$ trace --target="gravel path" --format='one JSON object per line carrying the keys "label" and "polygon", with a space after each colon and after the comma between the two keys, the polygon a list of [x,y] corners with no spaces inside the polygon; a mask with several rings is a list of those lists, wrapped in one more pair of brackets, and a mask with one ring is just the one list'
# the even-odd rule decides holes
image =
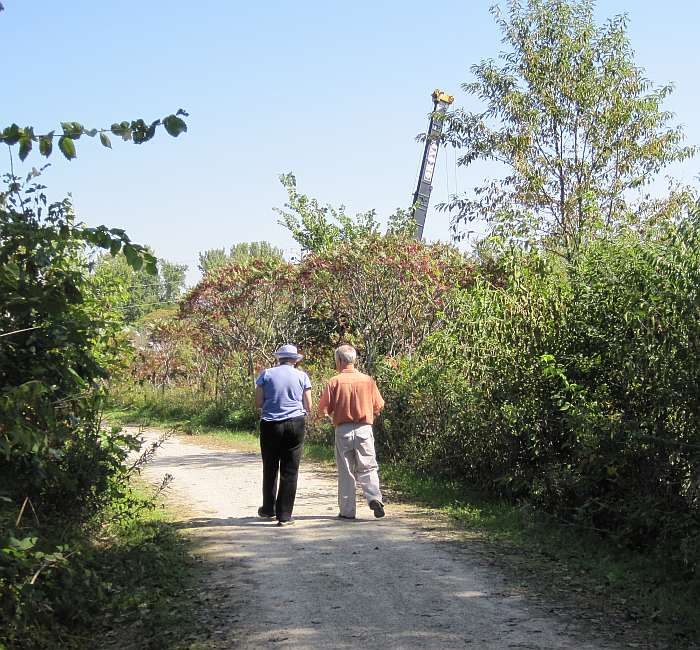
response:
{"label": "gravel path", "polygon": [[[191,513],[177,524],[189,532],[210,571],[203,593],[212,634],[206,648],[379,648],[383,650],[423,648],[533,649],[568,648],[586,650],[612,647],[595,641],[557,614],[517,593],[484,559],[478,539],[455,544],[431,532],[415,508],[387,505],[387,517],[377,521],[364,503],[358,506],[358,521],[338,521],[334,479],[327,471],[302,463],[295,513],[296,525],[282,528],[255,515],[260,502],[261,464],[259,454],[204,447],[179,438],[170,438],[143,472],[147,479],[156,482],[167,472],[175,477],[168,495]],[[158,433],[146,432],[146,440],[156,439]]]}

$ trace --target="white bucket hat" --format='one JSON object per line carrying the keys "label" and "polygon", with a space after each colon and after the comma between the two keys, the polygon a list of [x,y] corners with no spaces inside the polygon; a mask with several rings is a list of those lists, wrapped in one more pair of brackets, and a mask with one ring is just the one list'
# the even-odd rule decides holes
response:
{"label": "white bucket hat", "polygon": [[298,361],[302,359],[303,355],[299,354],[296,345],[286,344],[280,347],[273,353],[276,358],[280,359],[284,358],[288,359],[292,359]]}

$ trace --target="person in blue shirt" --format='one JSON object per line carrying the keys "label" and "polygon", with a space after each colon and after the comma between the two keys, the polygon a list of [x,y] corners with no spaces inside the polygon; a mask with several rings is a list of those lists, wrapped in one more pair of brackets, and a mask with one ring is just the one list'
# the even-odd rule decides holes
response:
{"label": "person in blue shirt", "polygon": [[276,518],[279,526],[293,524],[292,514],[296,493],[299,465],[302,453],[305,428],[305,415],[311,412],[312,406],[310,379],[306,373],[295,367],[303,357],[294,345],[285,344],[273,353],[279,365],[262,371],[256,379],[256,406],[261,410],[260,431],[260,441],[263,466],[263,504],[258,510],[258,516],[266,518]]}

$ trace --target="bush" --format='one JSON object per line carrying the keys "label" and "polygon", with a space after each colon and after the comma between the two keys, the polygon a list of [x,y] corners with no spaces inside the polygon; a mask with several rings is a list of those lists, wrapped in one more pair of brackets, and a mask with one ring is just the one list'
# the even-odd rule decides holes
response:
{"label": "bush", "polygon": [[41,650],[93,648],[93,637],[118,629],[120,639],[144,648],[181,647],[171,636],[176,632],[182,633],[182,621],[191,616],[191,598],[183,594],[191,562],[184,543],[174,530],[153,513],[155,499],[125,490],[121,497],[115,500],[105,512],[110,522],[101,528],[100,534],[92,538],[79,537],[49,552],[40,550],[42,539],[35,536],[17,538],[10,536],[3,545],[3,558],[0,573],[0,646],[21,650]]}
{"label": "bush", "polygon": [[126,472],[123,463],[135,441],[117,432],[101,430],[99,412],[104,397],[100,381],[122,362],[125,343],[121,334],[121,315],[113,309],[116,289],[91,277],[85,246],[91,244],[117,252],[122,249],[134,264],[148,263],[142,248],[132,244],[122,231],[76,225],[69,200],[49,204],[34,170],[24,184],[14,177],[7,178],[10,192],[0,192],[0,471],[0,633],[12,647],[52,647],[41,635],[54,624],[69,624],[79,614],[75,607],[83,592],[90,592],[91,574],[81,565],[80,552],[87,533],[95,530],[104,507],[124,495]]}
{"label": "bush", "polygon": [[[102,596],[104,584],[86,563],[84,552],[90,538],[102,523],[105,510],[118,502],[127,513],[131,506],[127,483],[129,471],[124,462],[129,450],[139,448],[136,440],[117,431],[100,430],[98,412],[93,410],[93,417],[71,427],[65,426],[60,431],[62,449],[54,451],[54,462],[41,464],[43,470],[31,486],[27,481],[15,485],[30,492],[23,500],[16,488],[12,498],[3,496],[0,506],[0,520],[3,530],[0,541],[0,639],[14,648],[56,648],[56,631],[69,634],[72,628],[86,626],[97,611],[95,601]],[[5,493],[12,493],[6,484]]]}
{"label": "bush", "polygon": [[472,289],[456,293],[451,300],[455,317],[424,343],[414,355],[383,364],[377,378],[388,402],[378,440],[390,458],[411,460],[423,472],[441,472],[492,493],[515,500],[526,499],[567,520],[601,531],[628,545],[653,547],[695,574],[700,568],[698,541],[700,533],[700,356],[700,238],[695,220],[669,229],[663,237],[651,242],[631,234],[592,243],[566,268],[538,253],[504,255],[500,261],[504,281],[499,286],[481,277]]}

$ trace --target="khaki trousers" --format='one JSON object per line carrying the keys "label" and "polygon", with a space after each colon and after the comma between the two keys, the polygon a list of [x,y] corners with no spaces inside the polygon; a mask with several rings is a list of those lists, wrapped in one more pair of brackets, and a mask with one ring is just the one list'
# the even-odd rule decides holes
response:
{"label": "khaki trousers", "polygon": [[379,485],[378,468],[375,452],[372,425],[360,423],[344,423],[337,426],[335,430],[335,453],[338,472],[338,499],[340,514],[345,517],[356,517],[356,483],[360,484],[368,504],[374,500],[382,502],[382,497]]}

